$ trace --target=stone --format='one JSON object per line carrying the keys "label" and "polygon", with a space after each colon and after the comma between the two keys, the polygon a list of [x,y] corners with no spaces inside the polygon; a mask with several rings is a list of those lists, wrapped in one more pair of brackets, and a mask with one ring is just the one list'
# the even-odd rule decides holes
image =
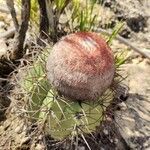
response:
{"label": "stone", "polygon": [[121,135],[131,149],[141,150],[142,149],[146,149],[150,148],[150,110],[149,112],[150,104],[150,67],[148,64],[141,62],[143,63],[135,64],[130,64],[126,65],[126,71],[128,76],[127,81],[126,81],[129,87],[129,96],[126,102],[127,109],[125,109],[121,111],[116,111],[115,115],[115,119],[119,127],[119,130]]}

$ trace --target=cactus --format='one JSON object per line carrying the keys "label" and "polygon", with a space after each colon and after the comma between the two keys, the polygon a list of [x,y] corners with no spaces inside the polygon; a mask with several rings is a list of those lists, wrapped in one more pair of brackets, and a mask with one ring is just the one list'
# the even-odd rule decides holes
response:
{"label": "cactus", "polygon": [[[39,118],[42,119],[44,118],[44,121],[48,122],[46,129],[46,130],[50,135],[56,139],[62,139],[68,136],[74,136],[77,134],[86,133],[90,133],[94,131],[95,131],[96,127],[100,125],[100,123],[104,120],[106,108],[109,103],[110,105],[110,98],[108,104],[107,102],[105,106],[104,102],[103,105],[99,103],[94,103],[90,102],[86,103],[82,102],[81,104],[77,102],[74,101],[64,100],[60,97],[54,98],[52,94],[52,91],[50,91],[47,96],[47,97],[43,102],[41,113],[40,112]],[[108,96],[108,92],[106,95]]]}
{"label": "cactus", "polygon": [[[114,93],[110,86],[111,83],[105,84],[105,81],[103,84],[107,85],[101,93],[100,91],[100,95],[96,95],[96,100],[88,100],[72,99],[64,94],[64,97],[62,92],[59,96],[59,90],[49,83],[49,79],[47,78],[48,70],[46,70],[46,65],[48,57],[42,57],[46,55],[44,53],[33,65],[29,70],[23,81],[23,86],[28,96],[26,96],[28,101],[27,102],[27,108],[29,116],[32,118],[32,121],[38,121],[43,122],[44,126],[46,132],[51,135],[55,139],[60,140],[71,136],[75,136],[79,134],[88,133],[95,131],[96,127],[100,125],[104,121],[105,117],[106,108],[110,105],[113,98]],[[114,72],[114,64],[112,64],[113,69],[111,70],[113,75],[109,76],[112,83]],[[109,60],[113,62],[112,55]],[[110,51],[110,49],[107,50]]]}
{"label": "cactus", "polygon": [[51,135],[54,138],[59,140],[70,136],[75,136],[76,134],[85,133],[90,133],[94,131],[100,124],[104,119],[105,115],[105,111],[107,107],[112,99],[112,93],[111,89],[107,90],[96,103],[90,102],[82,102],[80,103],[76,101],[71,101],[63,97],[60,97],[54,89],[52,89],[48,82],[47,78],[44,77],[46,76],[42,68],[41,63],[36,62],[34,66],[27,72],[29,72],[24,81],[24,88],[27,94],[28,98],[27,109],[31,118],[32,121],[46,121],[45,131]]}
{"label": "cactus", "polygon": [[22,82],[23,87],[26,93],[26,98],[28,102],[27,109],[30,113],[30,116],[33,118],[38,118],[40,112],[40,108],[42,104],[44,99],[45,99],[50,88],[50,85],[45,78],[44,67],[44,62],[42,62],[38,60],[33,66],[29,67],[26,75]]}

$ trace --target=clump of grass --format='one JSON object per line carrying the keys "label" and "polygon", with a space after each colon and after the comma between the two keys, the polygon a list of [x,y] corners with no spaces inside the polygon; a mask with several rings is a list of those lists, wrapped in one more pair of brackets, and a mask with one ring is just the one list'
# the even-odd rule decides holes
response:
{"label": "clump of grass", "polygon": [[91,1],[87,0],[83,3],[83,0],[82,3],[80,1],[74,0],[73,3],[73,8],[71,18],[70,20],[73,27],[73,29],[77,29],[76,28],[81,31],[91,31],[94,26],[96,22],[97,16],[98,15],[94,14],[94,8],[97,3],[97,1],[95,0]]}
{"label": "clump of grass", "polygon": [[[49,34],[53,36],[53,35],[57,36],[58,33],[59,35],[59,30],[66,32],[66,30],[70,32],[81,31],[91,31],[95,25],[96,23],[97,15],[94,11],[95,5],[97,4],[97,0],[88,0],[82,1],[76,0],[70,1],[72,0],[57,0],[53,1],[47,0],[46,3],[46,9],[47,15],[49,22]],[[39,25],[39,21],[40,15],[38,3],[36,0],[32,0],[31,3],[31,8],[30,19],[33,26],[37,28]],[[61,23],[61,19],[63,15],[64,16],[68,19],[63,23]],[[17,4],[20,8],[21,1],[19,0],[17,0]]]}
{"label": "clump of grass", "polygon": [[[90,1],[92,0],[87,0],[83,1],[75,0],[71,1],[67,0],[55,0],[57,1],[48,2],[47,5],[48,6],[47,9],[49,22],[50,30],[50,34],[54,35],[55,34],[59,33],[58,31],[60,30],[72,32],[79,31],[91,31],[96,22],[97,15],[95,14],[94,13],[94,7],[97,3],[97,1],[96,0]],[[65,22],[63,19],[63,23],[60,23],[64,15],[66,17]]]}
{"label": "clump of grass", "polygon": [[[36,0],[31,0],[31,7],[30,20],[32,24],[33,25],[34,25],[38,26],[39,14],[39,10],[38,1]],[[17,7],[21,8],[21,0],[17,0],[15,3],[16,3]]]}

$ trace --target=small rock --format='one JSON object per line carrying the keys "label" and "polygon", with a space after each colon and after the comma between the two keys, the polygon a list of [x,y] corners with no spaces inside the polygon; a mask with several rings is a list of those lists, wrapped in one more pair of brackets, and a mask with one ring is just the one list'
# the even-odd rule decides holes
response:
{"label": "small rock", "polygon": [[78,150],[85,150],[85,147],[83,146],[78,146]]}
{"label": "small rock", "polygon": [[45,146],[40,144],[37,144],[35,148],[35,150],[44,150],[45,148]]}
{"label": "small rock", "polygon": [[126,110],[127,108],[127,104],[126,106],[125,102],[122,102],[118,104],[118,105],[121,111],[122,110]]}
{"label": "small rock", "polygon": [[0,28],[4,28],[5,24],[3,21],[0,21]]}
{"label": "small rock", "polygon": [[108,130],[104,129],[103,131],[105,135],[108,135]]}
{"label": "small rock", "polygon": [[15,132],[18,134],[23,133],[23,129],[25,131],[26,128],[25,127],[23,122],[21,123],[17,126],[16,125]]}
{"label": "small rock", "polygon": [[21,141],[21,145],[23,145],[29,143],[31,139],[30,137],[24,137]]}
{"label": "small rock", "polygon": [[6,54],[7,50],[7,46],[4,39],[0,39],[0,47],[1,45],[0,50],[0,58],[4,55]]}
{"label": "small rock", "polygon": [[115,145],[116,144],[118,143],[118,139],[116,137],[114,140]]}

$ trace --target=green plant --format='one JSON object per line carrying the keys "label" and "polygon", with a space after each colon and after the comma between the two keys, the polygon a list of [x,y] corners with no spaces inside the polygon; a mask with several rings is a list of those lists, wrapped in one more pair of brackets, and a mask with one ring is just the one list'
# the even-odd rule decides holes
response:
{"label": "green plant", "polygon": [[[39,122],[43,123],[44,131],[49,134],[55,139],[61,140],[65,138],[78,136],[80,135],[85,141],[84,133],[92,133],[96,128],[98,126],[105,120],[106,115],[106,111],[109,105],[110,105],[114,98],[115,93],[112,87],[108,88],[108,90],[100,97],[98,101],[94,103],[89,101],[90,102],[86,102],[70,101],[69,99],[59,96],[58,92],[54,90],[48,82],[46,74],[45,65],[47,58],[47,51],[43,51],[41,55],[39,56],[37,62],[35,59],[33,65],[28,68],[28,72],[22,80],[22,86],[25,92],[24,97],[26,101],[26,108],[28,115],[29,121],[34,122]],[[71,14],[71,19],[68,20],[72,25],[72,31],[80,30],[83,31],[92,30],[96,17],[92,15],[96,1],[93,1],[92,5],[86,1],[86,4],[84,8],[85,9],[79,8],[80,3],[76,0],[72,2],[76,5],[70,6],[74,9]],[[64,2],[57,0],[52,8],[59,10],[60,11],[54,15],[56,15],[58,19],[62,13],[63,9],[67,8]],[[117,55],[116,58],[116,68],[119,68],[125,61],[124,57]],[[109,45],[123,25],[120,26],[113,33],[111,37],[109,37],[108,41]],[[115,76],[114,80],[119,80],[119,76]]]}
{"label": "green plant", "polygon": [[43,54],[39,56],[38,60],[30,67],[28,67],[28,71],[22,81],[22,87],[23,87],[26,94],[24,95],[27,102],[26,109],[28,113],[30,120],[30,121],[37,122],[43,122],[44,126],[46,132],[50,134],[53,138],[61,140],[62,139],[71,136],[77,136],[85,133],[89,133],[93,132],[100,123],[104,120],[105,116],[105,112],[107,107],[111,102],[113,98],[113,90],[109,89],[102,95],[96,103],[92,102],[82,102],[80,103],[76,101],[71,101],[63,97],[60,97],[56,91],[50,86],[46,77],[45,64],[47,60],[47,54],[43,53]]}
{"label": "green plant", "polygon": [[108,37],[107,43],[111,44],[113,40],[118,34],[122,28],[123,28],[124,24],[123,22],[118,22],[120,23],[117,23],[113,30],[112,34],[110,34],[112,35]]}
{"label": "green plant", "polygon": [[[76,0],[70,1],[72,0],[47,0],[45,1],[46,5],[46,12],[47,16],[44,17],[48,17],[49,31],[45,34],[49,34],[52,39],[58,39],[56,38],[61,36],[59,35],[61,32],[63,33],[69,30],[71,30],[68,32],[83,31],[91,31],[95,26],[97,22],[96,20],[98,15],[97,15],[94,10],[96,3],[97,5],[97,0],[88,0],[82,1]],[[38,31],[39,22],[40,16],[38,1],[34,0],[32,0],[31,3],[30,22],[35,29],[35,32]],[[17,0],[17,4],[20,8],[21,0]],[[63,18],[64,18],[65,15],[65,22]],[[63,23],[60,22],[63,20]]]}
{"label": "green plant", "polygon": [[[92,29],[95,24],[95,23],[97,16],[98,15],[94,14],[94,7],[96,3],[96,0],[92,1],[86,0],[84,5],[83,2],[81,3],[78,1],[74,1],[73,4],[73,10],[71,18],[72,23],[73,25],[75,21],[77,26],[78,27],[75,27],[73,28],[77,28],[81,31],[88,31],[92,30]],[[80,6],[81,4],[81,8]]]}
{"label": "green plant", "polygon": [[72,9],[71,10],[67,8],[65,12],[68,18],[69,28],[72,30],[70,31],[74,31],[74,29],[78,30],[79,31],[91,31],[96,24],[97,14],[93,13],[95,12],[94,10],[95,6],[97,3],[97,1],[95,0],[93,1],[89,0],[81,1],[77,0],[73,0],[71,4]]}
{"label": "green plant", "polygon": [[[56,91],[50,88],[50,87],[46,78],[42,74],[43,78],[40,76],[36,76],[36,74],[31,74],[34,76],[26,76],[25,83],[25,85],[27,81],[28,85],[25,87],[29,90],[28,91],[26,90],[28,98],[27,109],[29,115],[33,121],[43,122],[44,126],[46,132],[50,134],[53,138],[61,140],[62,139],[71,136],[75,136],[86,133],[92,133],[96,128],[103,121],[105,117],[105,113],[107,106],[111,103],[113,96],[113,91],[110,89],[100,98],[98,102],[94,103],[90,102],[83,102],[80,104],[79,102],[75,102],[71,101],[59,96]],[[39,68],[36,65],[36,69]]]}
{"label": "green plant", "polygon": [[[38,2],[37,0],[31,0],[31,8],[30,17],[30,21],[31,21],[33,25],[37,25],[38,26],[39,15],[39,11]],[[17,0],[16,3],[16,4],[20,9],[21,5],[21,0]]]}
{"label": "green plant", "polygon": [[[54,139],[61,140],[65,138],[71,137],[75,137],[80,135],[83,139],[85,133],[91,133],[96,130],[96,127],[101,125],[100,124],[104,121],[106,117],[106,111],[108,107],[112,102],[114,98],[115,93],[112,87],[108,88],[106,92],[95,102],[88,101],[84,102],[72,101],[64,97],[59,96],[59,94],[49,85],[48,80],[46,76],[45,64],[47,60],[47,52],[43,52],[43,54],[39,56],[38,60],[28,69],[28,72],[23,80],[22,85],[25,90],[25,98],[27,101],[26,109],[31,122],[41,122],[44,128],[43,128],[45,132],[51,135]],[[119,54],[116,58],[116,69],[124,62],[122,57],[119,60]],[[119,77],[116,75],[114,81],[119,81]]]}

